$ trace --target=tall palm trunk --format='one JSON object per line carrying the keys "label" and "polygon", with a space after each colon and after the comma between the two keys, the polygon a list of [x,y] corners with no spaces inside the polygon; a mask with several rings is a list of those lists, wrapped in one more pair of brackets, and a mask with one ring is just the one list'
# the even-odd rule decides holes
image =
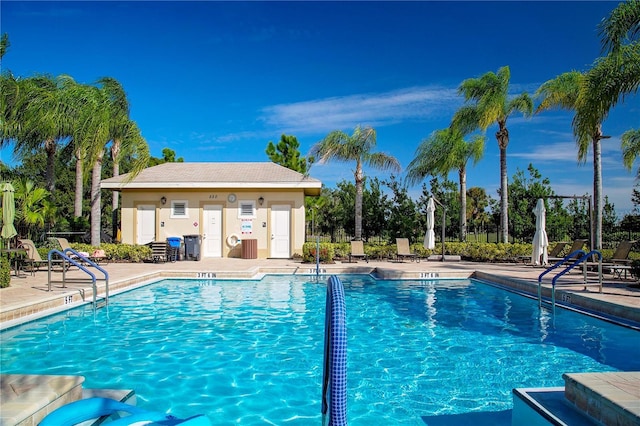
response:
{"label": "tall palm trunk", "polygon": [[466,185],[466,167],[464,166],[459,169],[460,202],[460,241],[462,242],[466,241],[467,231],[467,221],[466,214],[467,208]]}
{"label": "tall palm trunk", "polygon": [[592,235],[592,242],[591,250],[601,250],[602,246],[602,220],[603,216],[602,189],[601,147],[602,133],[602,126],[598,124],[593,140],[593,161],[594,175],[593,179],[594,209],[595,214],[593,220],[594,235]]}
{"label": "tall palm trunk", "polygon": [[501,224],[501,236],[500,241],[506,244],[509,240],[508,217],[508,188],[507,165],[507,148],[509,141],[509,133],[505,121],[499,121],[499,129],[496,136],[500,150],[500,202]]}
{"label": "tall palm trunk", "polygon": [[45,177],[46,181],[46,189],[53,195],[55,188],[55,161],[57,146],[55,139],[47,139],[44,144],[45,150],[47,156],[46,173]]}
{"label": "tall palm trunk", "polygon": [[[117,239],[118,223],[119,191],[112,191],[112,210],[111,214],[112,218],[112,235],[115,241],[116,237]],[[111,146],[111,155],[113,163],[113,177],[119,176],[119,158],[121,143],[119,139],[114,139]]]}
{"label": "tall palm trunk", "polygon": [[102,168],[102,165],[104,153],[100,153],[96,159],[92,171],[91,194],[91,245],[95,247],[100,246],[101,234],[101,197],[100,184]]}
{"label": "tall palm trunk", "polygon": [[83,188],[83,169],[81,148],[76,151],[75,193],[74,204],[74,215],[76,218],[82,216]]}
{"label": "tall palm trunk", "polygon": [[360,161],[357,161],[356,169],[355,174],[355,187],[356,191],[355,198],[355,225],[354,240],[362,240],[362,215],[363,193],[363,174],[362,167]]}

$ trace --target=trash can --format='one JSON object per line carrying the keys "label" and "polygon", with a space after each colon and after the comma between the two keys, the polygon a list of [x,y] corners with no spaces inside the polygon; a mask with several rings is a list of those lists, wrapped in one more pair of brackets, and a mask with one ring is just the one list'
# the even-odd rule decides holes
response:
{"label": "trash can", "polygon": [[241,255],[242,259],[257,259],[257,239],[243,239],[241,242],[242,246],[241,251]]}
{"label": "trash can", "polygon": [[180,253],[181,249],[182,241],[181,237],[167,237],[168,253],[168,260],[174,262],[181,259]]}
{"label": "trash can", "polygon": [[184,235],[185,253],[185,260],[196,260],[196,261],[200,260],[200,245],[201,239],[200,235]]}

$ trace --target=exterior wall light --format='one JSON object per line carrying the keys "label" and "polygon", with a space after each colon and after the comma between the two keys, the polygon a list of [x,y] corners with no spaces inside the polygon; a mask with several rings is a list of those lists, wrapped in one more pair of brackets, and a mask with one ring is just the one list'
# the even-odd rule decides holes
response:
{"label": "exterior wall light", "polygon": [[164,196],[162,196],[160,200],[162,205],[165,205],[167,201],[167,198]]}
{"label": "exterior wall light", "polygon": [[258,202],[260,206],[262,206],[264,202],[264,196],[263,198],[262,196],[258,198]]}

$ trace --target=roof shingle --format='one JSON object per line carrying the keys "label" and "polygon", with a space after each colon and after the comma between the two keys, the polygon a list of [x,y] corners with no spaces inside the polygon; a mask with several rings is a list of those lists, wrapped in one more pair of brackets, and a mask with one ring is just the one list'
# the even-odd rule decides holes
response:
{"label": "roof shingle", "polygon": [[102,180],[100,188],[120,190],[124,189],[165,188],[187,187],[194,188],[235,188],[239,187],[252,188],[292,188],[305,189],[305,194],[309,190],[314,193],[319,191],[322,183],[318,180],[304,175],[300,173],[271,162],[202,162],[182,163],[174,162],[172,163],[165,163],[145,169],[131,180],[131,174],[126,174]]}

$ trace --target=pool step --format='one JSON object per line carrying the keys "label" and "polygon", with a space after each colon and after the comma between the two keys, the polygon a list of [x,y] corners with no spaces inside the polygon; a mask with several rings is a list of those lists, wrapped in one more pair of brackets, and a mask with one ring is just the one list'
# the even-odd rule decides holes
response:
{"label": "pool step", "polygon": [[565,397],[576,407],[604,425],[631,426],[636,426],[640,424],[640,372],[608,372],[606,373],[569,373],[562,375],[565,382]]}
{"label": "pool step", "polygon": [[[1,402],[0,419],[0,425],[6,425],[29,426],[38,424],[50,413],[64,405],[83,399],[94,397],[102,397],[109,398],[135,405],[136,401],[135,391],[129,390],[99,389],[84,389],[82,385],[86,379],[82,376],[41,375],[3,374],[0,377],[0,397]],[[96,423],[99,419],[82,423],[82,426],[88,426]]]}
{"label": "pool step", "polygon": [[0,425],[17,425],[21,426],[36,425],[48,414],[61,406],[80,399],[82,395],[82,385],[84,377],[76,376],[36,375],[2,374],[0,380],[2,406],[0,420]]}
{"label": "pool step", "polygon": [[551,425],[560,426],[602,426],[635,426],[640,425],[640,372],[613,372],[609,373],[567,373],[563,375],[565,387],[513,389],[513,400],[512,425],[543,426]]}

